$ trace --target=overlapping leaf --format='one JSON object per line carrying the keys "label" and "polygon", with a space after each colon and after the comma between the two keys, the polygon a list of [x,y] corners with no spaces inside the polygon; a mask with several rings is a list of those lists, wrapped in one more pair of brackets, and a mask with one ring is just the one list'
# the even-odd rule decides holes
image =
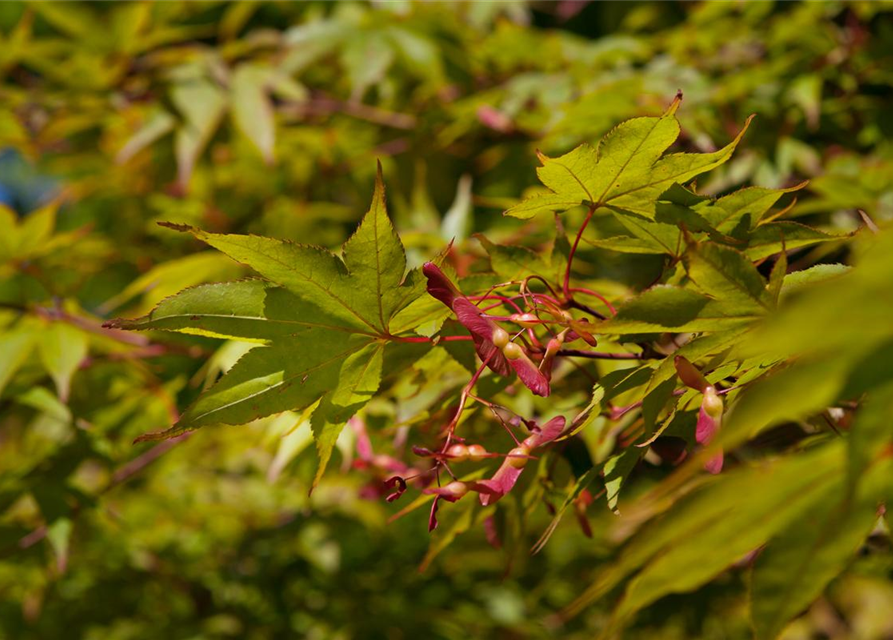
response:
{"label": "overlapping leaf", "polygon": [[668,285],[659,285],[648,290],[619,308],[616,316],[598,325],[598,332],[604,334],[632,334],[643,333],[712,331],[739,328],[758,319],[762,315],[752,310],[747,311],[689,289]]}
{"label": "overlapping leaf", "polygon": [[772,305],[765,281],[751,262],[742,254],[732,249],[711,243],[704,243],[690,247],[685,256],[685,263],[689,277],[699,289],[713,298],[724,302],[728,308],[740,310],[741,315],[766,313]]}
{"label": "overlapping leaf", "polygon": [[767,216],[771,207],[785,194],[801,189],[806,183],[787,189],[745,188],[715,200],[691,192],[676,184],[658,196],[654,204],[653,217],[612,204],[607,207],[630,234],[596,239],[584,238],[585,242],[593,246],[623,253],[664,254],[680,259],[685,251],[684,232],[688,232],[698,240],[709,239],[715,243],[725,245],[742,252],[754,262],[785,250],[796,249],[822,243],[845,240],[850,235],[829,233],[797,222],[773,220],[788,209]]}
{"label": "overlapping leaf", "polygon": [[849,439],[848,473],[838,479],[827,499],[817,502],[805,516],[773,539],[756,561],[751,582],[751,612],[756,638],[763,640],[777,637],[787,623],[819,595],[828,583],[846,567],[871,531],[878,518],[878,504],[886,498],[891,464],[889,456],[885,450],[893,439],[889,418],[893,402],[893,385],[887,384],[866,405],[860,412]]}
{"label": "overlapping leaf", "polygon": [[[834,482],[834,474],[844,468],[843,448],[837,442],[803,455],[778,461],[770,466],[745,468],[725,474],[699,491],[683,500],[663,518],[647,527],[628,545],[615,563],[600,572],[594,584],[580,597],[570,610],[575,611],[605,594],[631,573],[642,569],[628,584],[624,598],[614,612],[615,630],[626,623],[633,614],[664,595],[689,591],[701,585],[797,519],[798,515],[813,506],[826,495],[828,486]],[[739,500],[743,491],[754,497],[746,501]]]}
{"label": "overlapping leaf", "polygon": [[296,338],[315,327],[351,334],[352,330],[344,327],[322,309],[285,289],[265,280],[253,279],[231,282],[201,285],[187,289],[163,301],[145,317],[129,320],[114,320],[108,326],[130,330],[160,330],[263,343],[289,338]]}

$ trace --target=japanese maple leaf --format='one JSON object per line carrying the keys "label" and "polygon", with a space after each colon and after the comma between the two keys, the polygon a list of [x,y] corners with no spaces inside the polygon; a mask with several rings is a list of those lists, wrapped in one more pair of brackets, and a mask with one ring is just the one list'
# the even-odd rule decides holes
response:
{"label": "japanese maple leaf", "polygon": [[610,205],[653,219],[656,203],[662,193],[675,184],[682,184],[728,161],[753,117],[748,119],[736,138],[726,147],[711,153],[682,153],[663,155],[678,137],[681,129],[675,115],[681,100],[681,93],[662,116],[633,118],[618,125],[603,138],[596,149],[586,143],[555,159],[539,153],[542,165],[537,171],[539,179],[551,192],[528,198],[507,210],[506,215],[527,219],[540,212],[562,211],[584,203],[597,208]]}
{"label": "japanese maple leaf", "polygon": [[[385,347],[392,340],[391,325],[394,316],[424,293],[424,279],[417,269],[407,274],[404,248],[387,214],[380,165],[372,205],[353,236],[343,246],[341,258],[324,248],[257,236],[211,233],[182,225],[164,225],[191,234],[260,274],[264,279],[198,286],[166,300],[145,317],[134,320],[115,320],[109,326],[135,330],[158,329],[263,343],[243,356],[221,380],[201,395],[169,430],[140,437],[139,441],[164,439],[211,424],[241,424],[286,410],[303,410],[318,402],[312,423],[323,469],[342,426],[378,391]],[[401,321],[400,332],[410,329]]]}

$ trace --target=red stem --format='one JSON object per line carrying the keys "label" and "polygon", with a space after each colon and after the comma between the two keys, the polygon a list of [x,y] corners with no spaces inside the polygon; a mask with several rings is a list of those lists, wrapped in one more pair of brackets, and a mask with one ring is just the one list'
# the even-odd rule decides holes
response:
{"label": "red stem", "polygon": [[440,453],[445,453],[449,447],[456,427],[470,395],[470,393],[480,376],[486,369],[491,356],[480,365],[480,366],[474,374],[471,379],[463,389],[460,398],[459,404],[453,418],[447,428],[447,435]]}
{"label": "red stem", "polygon": [[497,300],[503,303],[508,304],[514,308],[519,313],[523,313],[522,309],[510,298],[496,294],[490,294],[482,296],[469,296],[470,300],[480,301],[487,300]]}
{"label": "red stem", "polygon": [[[506,300],[513,300],[524,299],[526,304],[530,304],[526,301],[528,297],[533,298],[535,303],[540,301],[537,299],[544,299],[560,308],[563,305],[558,300],[546,294],[536,293],[527,293],[513,296]],[[501,306],[502,302],[500,302],[481,309],[483,312]],[[470,299],[482,299],[482,297],[471,296]],[[519,308],[515,305],[513,305],[517,309]]]}
{"label": "red stem", "polygon": [[584,221],[582,225],[578,231],[568,257],[563,286],[563,290],[565,298],[572,299],[570,288],[570,276],[573,259],[583,233],[593,216],[595,209],[595,205],[591,205]]}
{"label": "red stem", "polygon": [[554,298],[558,297],[557,293],[552,286],[546,279],[541,276],[537,275],[531,275],[526,277],[522,284],[521,291],[527,291],[529,280],[537,280],[541,282],[547,288],[548,288]]}
{"label": "red stem", "polygon": [[595,359],[618,360],[633,360],[656,359],[651,357],[637,354],[597,352],[573,349],[562,349],[555,354],[559,356],[579,357]]}

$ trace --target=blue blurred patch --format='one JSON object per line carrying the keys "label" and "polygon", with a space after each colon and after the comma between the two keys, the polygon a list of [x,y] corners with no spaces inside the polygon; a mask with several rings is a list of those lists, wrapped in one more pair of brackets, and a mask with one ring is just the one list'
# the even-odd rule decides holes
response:
{"label": "blue blurred patch", "polygon": [[12,149],[5,149],[0,152],[0,202],[17,212],[20,216],[39,207],[53,197],[58,189],[58,181],[47,176],[41,174],[16,151]]}

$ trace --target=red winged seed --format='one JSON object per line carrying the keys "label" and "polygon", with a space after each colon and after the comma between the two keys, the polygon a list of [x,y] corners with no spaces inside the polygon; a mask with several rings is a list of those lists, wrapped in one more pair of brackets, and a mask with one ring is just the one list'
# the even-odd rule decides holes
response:
{"label": "red winged seed", "polygon": [[546,397],[550,394],[549,381],[524,352],[520,358],[508,360],[503,353],[493,342],[494,332],[500,327],[459,291],[439,267],[429,262],[422,267],[428,281],[427,289],[429,294],[450,308],[456,315],[459,322],[471,332],[478,356],[492,371],[507,378],[513,368],[523,383],[535,394]]}
{"label": "red winged seed", "polygon": [[[708,414],[704,407],[701,406],[699,413],[695,437],[697,442],[702,445],[707,445],[713,438],[718,429],[718,425],[716,420]],[[705,469],[712,474],[717,474],[722,470],[724,455],[721,451],[705,463]]]}

